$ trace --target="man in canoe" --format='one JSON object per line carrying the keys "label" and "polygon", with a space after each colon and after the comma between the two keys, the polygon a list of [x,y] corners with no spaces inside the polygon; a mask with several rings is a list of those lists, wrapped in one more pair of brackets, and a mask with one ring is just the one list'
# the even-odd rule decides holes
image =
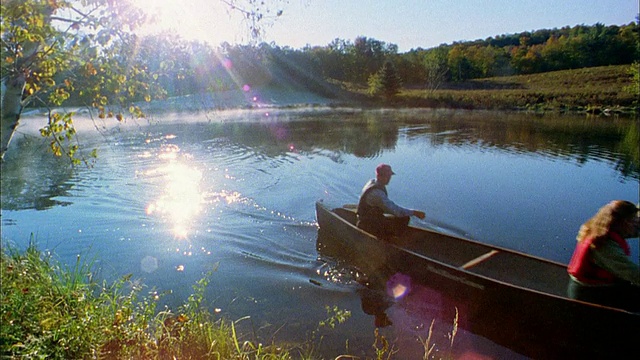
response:
{"label": "man in canoe", "polygon": [[639,227],[638,207],[629,201],[615,200],[604,206],[590,219],[581,226],[577,238],[578,242],[568,267],[570,278],[568,294],[572,298],[634,311],[640,311],[640,267],[630,259],[630,248],[625,238],[638,237]]}
{"label": "man in canoe", "polygon": [[[424,220],[425,213],[418,210],[408,209],[397,205],[389,199],[386,187],[394,174],[389,164],[381,164],[376,167],[376,178],[368,181],[363,188],[361,194],[357,210],[358,218],[357,226],[362,229],[370,233],[379,237],[388,237],[396,235],[400,235],[407,229],[411,215]],[[392,216],[384,216],[388,214]]]}

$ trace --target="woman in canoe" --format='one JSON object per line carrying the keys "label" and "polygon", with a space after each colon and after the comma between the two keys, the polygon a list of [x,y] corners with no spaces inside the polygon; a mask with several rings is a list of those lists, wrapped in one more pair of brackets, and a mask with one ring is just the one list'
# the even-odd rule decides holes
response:
{"label": "woman in canoe", "polygon": [[568,267],[570,278],[568,294],[572,298],[633,311],[640,311],[640,267],[630,259],[630,248],[625,238],[638,237],[639,226],[638,207],[629,201],[615,200],[602,207],[595,215],[581,226],[577,238],[578,242]]}

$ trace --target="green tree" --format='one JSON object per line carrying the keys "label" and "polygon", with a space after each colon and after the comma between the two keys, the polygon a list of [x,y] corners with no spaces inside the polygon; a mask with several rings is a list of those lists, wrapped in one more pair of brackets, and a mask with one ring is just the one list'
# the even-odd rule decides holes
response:
{"label": "green tree", "polygon": [[567,45],[568,41],[565,36],[558,37],[552,36],[546,42],[541,50],[541,55],[545,65],[544,67],[546,71],[552,71],[573,68],[572,58],[570,56]]}
{"label": "green tree", "polygon": [[368,80],[369,86],[369,93],[374,96],[381,95],[386,99],[389,100],[399,93],[402,83],[401,79],[398,75],[394,65],[389,61],[387,61],[378,72],[370,76]]}
{"label": "green tree", "polygon": [[426,88],[433,91],[439,88],[444,81],[448,80],[450,73],[447,63],[449,48],[445,46],[441,46],[430,50],[424,56],[423,62],[426,73]]}
{"label": "green tree", "polygon": [[394,57],[394,63],[398,74],[405,84],[419,85],[420,86],[424,85],[427,78],[427,70],[423,64],[423,59],[428,51],[421,48],[413,49],[407,52]]}
{"label": "green tree", "polygon": [[449,50],[447,58],[447,64],[449,69],[450,69],[452,80],[457,81],[463,81],[468,79],[472,77],[473,71],[471,64],[469,60],[466,55],[466,51],[464,46],[460,44],[456,44]]}
{"label": "green tree", "polygon": [[353,44],[349,49],[350,69],[349,73],[351,74],[350,81],[362,82],[367,79],[372,74],[382,67],[386,59],[396,54],[398,50],[397,45],[393,44],[389,44],[372,38],[368,38],[363,36],[359,36],[355,40]]}
{"label": "green tree", "polygon": [[628,72],[632,80],[631,84],[625,87],[624,90],[634,96],[636,105],[640,104],[640,62],[634,62],[629,68]]}
{"label": "green tree", "polygon": [[319,72],[317,75],[321,76],[325,78],[330,78],[338,80],[346,80],[345,61],[346,54],[344,51],[344,40],[336,39],[326,46],[316,46],[312,47],[308,46],[303,49],[303,54],[307,57],[309,62],[313,63]]}

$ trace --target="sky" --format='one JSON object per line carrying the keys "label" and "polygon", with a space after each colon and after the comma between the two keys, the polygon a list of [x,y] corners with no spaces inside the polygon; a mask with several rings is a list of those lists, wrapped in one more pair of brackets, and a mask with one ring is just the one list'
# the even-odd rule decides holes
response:
{"label": "sky", "polygon": [[[272,10],[282,9],[283,13],[274,22],[265,22],[263,41],[298,49],[307,45],[316,46],[325,46],[337,38],[353,41],[358,35],[397,45],[401,53],[417,48],[429,48],[458,41],[469,41],[502,35],[568,26],[601,24],[610,25],[625,25],[636,20],[639,10],[638,0],[402,0],[289,0],[285,3],[281,0],[280,6]],[[238,14],[230,13],[220,0],[133,0],[140,6],[157,15],[158,23],[146,26],[145,31],[171,30],[188,40],[204,41],[216,46],[225,41],[232,44],[248,42],[247,26]]]}

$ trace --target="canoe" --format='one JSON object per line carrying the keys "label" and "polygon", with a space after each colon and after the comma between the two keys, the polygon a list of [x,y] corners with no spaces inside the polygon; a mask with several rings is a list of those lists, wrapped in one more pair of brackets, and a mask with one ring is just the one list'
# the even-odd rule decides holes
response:
{"label": "canoe", "polygon": [[627,358],[629,354],[638,354],[637,339],[640,339],[640,314],[567,298],[568,275],[564,264],[529,255],[516,251],[413,226],[401,237],[388,240],[380,239],[356,227],[355,206],[330,207],[320,200],[316,204],[316,216],[319,227],[318,250],[321,254],[327,249],[333,249],[330,255],[342,258],[371,278],[387,278],[396,274],[408,276],[414,281],[436,289],[455,301],[465,312],[467,330],[490,339],[521,354],[537,359],[554,358]]}

